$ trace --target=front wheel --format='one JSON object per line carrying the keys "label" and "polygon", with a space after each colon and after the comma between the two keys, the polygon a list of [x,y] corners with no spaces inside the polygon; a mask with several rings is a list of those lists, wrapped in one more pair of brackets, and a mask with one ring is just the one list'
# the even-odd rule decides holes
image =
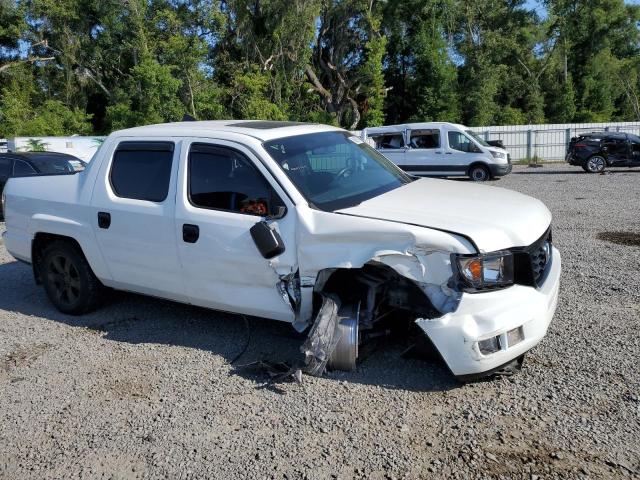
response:
{"label": "front wheel", "polygon": [[67,241],[57,241],[52,243],[45,249],[40,266],[43,284],[48,297],[58,310],[65,314],[77,315],[85,313],[93,309],[97,306],[102,288],[102,286],[78,247]]}
{"label": "front wheel", "polygon": [[490,178],[490,172],[485,166],[481,165],[476,165],[471,168],[469,172],[469,177],[474,181],[479,182],[488,181]]}
{"label": "front wheel", "polygon": [[590,173],[600,173],[605,171],[606,167],[606,162],[605,158],[599,155],[594,155],[587,160],[586,165],[586,171]]}

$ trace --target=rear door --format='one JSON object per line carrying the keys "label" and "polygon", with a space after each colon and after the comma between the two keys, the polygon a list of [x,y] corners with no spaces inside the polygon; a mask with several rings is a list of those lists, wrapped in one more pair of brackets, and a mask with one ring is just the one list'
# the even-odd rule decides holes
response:
{"label": "rear door", "polygon": [[[178,241],[179,257],[182,265],[186,292],[191,303],[205,307],[286,321],[294,321],[294,312],[282,277],[297,270],[295,231],[296,218],[294,206],[257,156],[246,148],[236,143],[223,140],[193,139],[185,144],[181,163],[174,230]],[[270,215],[277,213],[279,207],[285,207],[286,212],[282,218],[268,221],[284,240],[285,252],[269,260],[260,254],[251,236],[250,228]]]}
{"label": "rear door", "polygon": [[607,153],[607,159],[611,165],[624,165],[630,162],[630,145],[625,134],[618,134],[603,138],[602,146]]}
{"label": "rear door", "polygon": [[181,267],[178,257],[176,237],[174,228],[175,198],[180,142],[155,138],[122,140],[108,147],[112,150],[106,153],[108,157],[102,164],[94,190],[91,205],[91,219],[100,249],[112,275],[113,287],[181,301],[185,301]]}
{"label": "rear door", "polygon": [[448,175],[447,163],[442,146],[441,130],[437,128],[434,129],[417,129],[408,131],[407,135],[409,146],[405,156],[405,161],[402,167],[405,171],[419,175],[427,175],[431,174],[440,175]]}
{"label": "rear door", "polygon": [[631,164],[635,166],[640,164],[640,137],[632,134],[628,134],[629,145],[630,151],[630,158]]}

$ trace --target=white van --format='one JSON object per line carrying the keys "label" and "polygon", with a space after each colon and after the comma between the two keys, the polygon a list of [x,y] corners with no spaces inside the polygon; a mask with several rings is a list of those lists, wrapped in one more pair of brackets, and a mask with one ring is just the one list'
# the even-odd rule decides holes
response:
{"label": "white van", "polygon": [[367,128],[361,132],[362,138],[407,172],[414,175],[445,176],[468,176],[475,181],[484,181],[510,173],[512,168],[509,152],[502,148],[491,146],[480,137],[463,125],[441,122],[430,122]]}

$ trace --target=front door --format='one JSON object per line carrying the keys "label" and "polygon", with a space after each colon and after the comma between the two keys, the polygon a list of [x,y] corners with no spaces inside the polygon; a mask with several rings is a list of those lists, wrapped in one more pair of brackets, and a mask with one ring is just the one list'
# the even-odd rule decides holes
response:
{"label": "front door", "polygon": [[465,175],[472,162],[481,157],[477,152],[478,148],[468,135],[461,131],[452,129],[446,131],[447,141],[447,145],[445,149],[445,154],[447,161],[447,166],[450,171],[455,172],[460,175]]}
{"label": "front door", "polygon": [[175,193],[177,174],[177,160],[179,156],[179,143],[154,139],[136,141],[122,141],[110,147],[113,151],[109,161],[103,162],[93,193],[91,219],[101,252],[108,266],[112,279],[106,281],[112,287],[181,301],[185,301],[182,272],[178,256],[174,225]]}
{"label": "front door", "polygon": [[[294,321],[294,312],[281,278],[294,272],[297,258],[295,239],[295,209],[277,183],[268,181],[270,174],[256,156],[244,147],[232,142],[194,139],[185,144],[179,179],[175,228],[186,291],[191,303],[205,307],[286,321]],[[282,218],[267,221],[280,233],[285,245],[285,252],[269,261],[259,253],[250,233],[251,227],[278,211],[278,207],[286,207],[286,212]]]}

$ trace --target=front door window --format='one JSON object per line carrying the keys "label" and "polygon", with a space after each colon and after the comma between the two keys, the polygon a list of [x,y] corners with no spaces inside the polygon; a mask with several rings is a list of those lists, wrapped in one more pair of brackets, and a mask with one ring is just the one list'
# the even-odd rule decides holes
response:
{"label": "front door window", "polygon": [[448,131],[448,137],[449,147],[454,150],[460,151],[468,153],[475,151],[475,146],[469,137],[464,134],[465,133],[454,131]]}

